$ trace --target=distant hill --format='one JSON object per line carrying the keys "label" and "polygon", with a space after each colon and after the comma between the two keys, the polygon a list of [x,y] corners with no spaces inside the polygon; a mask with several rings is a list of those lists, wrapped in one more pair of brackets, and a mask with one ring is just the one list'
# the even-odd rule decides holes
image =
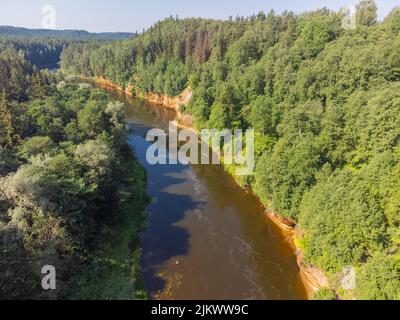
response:
{"label": "distant hill", "polygon": [[59,30],[37,29],[30,29],[17,27],[7,26],[0,26],[0,37],[22,37],[20,38],[28,37],[51,38],[65,39],[76,40],[123,40],[131,38],[137,34],[131,33],[125,33],[121,32],[111,33],[89,33],[88,31],[80,30]]}

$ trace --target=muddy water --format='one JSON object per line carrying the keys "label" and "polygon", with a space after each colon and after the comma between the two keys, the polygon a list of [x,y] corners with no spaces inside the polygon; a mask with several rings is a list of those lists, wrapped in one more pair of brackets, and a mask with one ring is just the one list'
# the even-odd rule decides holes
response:
{"label": "muddy water", "polygon": [[148,170],[148,194],[154,199],[149,208],[150,215],[147,229],[142,235],[143,258],[142,263],[146,288],[152,299],[307,299],[307,290],[303,284],[289,235],[281,230],[267,218],[262,207],[254,196],[243,191],[220,166],[185,166],[181,165],[151,166],[147,163],[145,155],[149,144],[145,139],[148,130],[152,128],[167,129],[169,122],[174,120],[176,115],[172,111],[119,95],[114,91],[107,89],[108,93],[114,98],[124,102],[127,107],[127,123],[132,132],[129,136],[129,143],[135,151],[142,165]]}

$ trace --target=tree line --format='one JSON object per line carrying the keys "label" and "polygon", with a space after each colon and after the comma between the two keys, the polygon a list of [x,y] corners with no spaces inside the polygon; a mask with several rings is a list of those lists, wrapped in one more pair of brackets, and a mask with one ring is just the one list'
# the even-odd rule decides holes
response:
{"label": "tree line", "polygon": [[93,41],[100,42],[120,40],[136,37],[136,33],[90,33],[86,31],[76,30],[64,30],[29,29],[5,26],[0,26],[0,50],[2,51],[8,48],[14,49],[29,62],[39,69],[58,69],[59,67],[61,53],[66,46],[71,43],[80,43]]}

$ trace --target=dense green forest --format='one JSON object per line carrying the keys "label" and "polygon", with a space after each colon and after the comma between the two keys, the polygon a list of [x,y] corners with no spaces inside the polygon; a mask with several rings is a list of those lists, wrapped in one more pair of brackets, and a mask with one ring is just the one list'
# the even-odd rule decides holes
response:
{"label": "dense green forest", "polygon": [[36,38],[16,38],[6,37],[4,38],[0,38],[0,51],[4,51],[8,49],[12,49],[18,53],[19,55],[39,69],[57,69],[59,66],[61,53],[70,41],[68,40],[46,39]]}
{"label": "dense green forest", "polygon": [[136,34],[130,33],[90,33],[86,31],[74,30],[48,30],[42,29],[38,30],[3,26],[0,26],[0,52],[10,47],[16,51],[28,61],[39,69],[57,69],[59,66],[61,53],[67,45],[74,42],[79,43],[94,41],[98,42],[120,40],[136,37]]}
{"label": "dense green forest", "polygon": [[364,1],[357,8],[357,29],[348,31],[341,26],[343,14],[323,9],[298,15],[288,12],[279,15],[272,12],[268,14],[261,13],[247,18],[239,17],[225,21],[170,18],[156,24],[135,39],[110,43],[72,44],[62,52],[62,68],[65,73],[106,78],[122,86],[133,84],[135,93],[151,92],[176,95],[189,86],[195,91],[191,103],[182,110],[194,116],[197,128],[255,128],[257,132],[257,168],[254,175],[241,182],[245,187],[253,188],[268,208],[299,223],[298,241],[307,262],[321,268],[330,276],[333,289],[340,286],[335,282],[336,274],[346,266],[357,268],[357,289],[351,292],[338,291],[342,296],[363,299],[400,299],[400,27],[400,9],[395,9],[381,22],[377,21],[376,5],[371,1]]}
{"label": "dense green forest", "polygon": [[86,31],[82,30],[59,30],[37,29],[29,29],[17,27],[5,26],[0,26],[0,37],[26,38],[30,37],[37,38],[54,38],[68,40],[121,40],[130,38],[136,35],[133,33],[116,32],[114,33],[90,33]]}
{"label": "dense green forest", "polygon": [[[126,142],[126,131],[123,122],[125,113],[123,104],[112,102],[104,92],[82,85],[70,84],[60,81],[56,75],[46,72],[39,72],[12,48],[0,49],[0,287],[0,299],[48,299],[77,297],[90,298],[134,298],[139,293],[133,278],[130,262],[139,252],[138,235],[144,217],[143,212],[147,200],[145,194],[145,173],[138,164]],[[46,294],[41,288],[42,266],[51,264],[57,268],[57,290]],[[109,280],[115,275],[124,280],[116,289],[103,279],[105,272]],[[117,227],[120,244],[116,243],[115,229]],[[114,243],[113,252],[107,246]],[[85,276],[84,281],[80,276],[83,272]]]}

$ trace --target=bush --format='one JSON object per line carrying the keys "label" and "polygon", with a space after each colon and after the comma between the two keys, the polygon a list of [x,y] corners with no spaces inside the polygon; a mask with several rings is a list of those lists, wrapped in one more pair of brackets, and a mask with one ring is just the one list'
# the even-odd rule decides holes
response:
{"label": "bush", "polygon": [[333,290],[325,288],[324,288],[315,292],[313,296],[313,300],[321,300],[319,301],[325,300],[329,301],[336,300],[337,298],[335,293]]}

